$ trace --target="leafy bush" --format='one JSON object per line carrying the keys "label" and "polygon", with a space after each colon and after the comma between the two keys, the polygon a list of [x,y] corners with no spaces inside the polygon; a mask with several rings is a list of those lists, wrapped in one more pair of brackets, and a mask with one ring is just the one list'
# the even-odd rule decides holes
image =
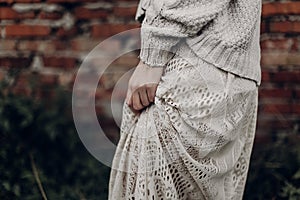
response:
{"label": "leafy bush", "polygon": [[277,199],[300,200],[300,145],[299,147],[300,137],[295,133],[283,133],[274,137],[272,142],[261,144],[255,144],[252,157],[252,161],[250,165],[249,177],[248,177],[244,199],[255,200]]}
{"label": "leafy bush", "polygon": [[62,199],[106,199],[109,174],[109,168],[103,165],[95,159],[86,151],[79,138],[72,120],[71,109],[71,93],[58,88],[50,104],[48,100],[38,100],[34,98],[16,95],[12,93],[4,81],[0,88],[0,195],[0,199],[4,200],[19,199],[25,200],[36,199],[43,199],[43,195],[49,199],[53,199],[57,200]]}

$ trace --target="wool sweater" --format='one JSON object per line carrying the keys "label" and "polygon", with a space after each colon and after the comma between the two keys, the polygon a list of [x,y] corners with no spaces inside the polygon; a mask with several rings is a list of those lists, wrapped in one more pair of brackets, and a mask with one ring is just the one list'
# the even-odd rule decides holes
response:
{"label": "wool sweater", "polygon": [[168,62],[180,46],[180,42],[186,42],[196,55],[217,67],[242,77],[254,80],[259,86],[261,81],[260,56],[260,48],[259,44],[260,26],[261,0],[140,0],[136,15],[136,19],[142,23],[141,30],[141,49],[139,57],[145,63],[152,67],[163,66]]}

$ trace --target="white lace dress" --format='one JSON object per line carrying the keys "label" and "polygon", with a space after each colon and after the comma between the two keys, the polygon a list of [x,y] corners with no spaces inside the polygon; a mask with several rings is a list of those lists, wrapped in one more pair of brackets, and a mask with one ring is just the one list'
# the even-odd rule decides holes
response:
{"label": "white lace dress", "polygon": [[242,78],[217,68],[197,57],[187,46],[183,45],[178,52],[184,57],[176,56],[168,62],[156,93],[155,103],[146,109],[138,116],[133,114],[126,104],[124,104],[123,117],[119,142],[116,151],[111,171],[109,186],[109,200],[197,200],[208,199],[212,200],[231,199],[242,199],[246,180],[255,132],[257,109],[257,86],[254,81]]}

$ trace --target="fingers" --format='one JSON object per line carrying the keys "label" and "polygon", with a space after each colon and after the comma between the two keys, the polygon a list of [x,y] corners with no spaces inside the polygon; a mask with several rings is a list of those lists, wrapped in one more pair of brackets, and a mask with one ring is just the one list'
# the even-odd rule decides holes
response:
{"label": "fingers", "polygon": [[140,98],[140,102],[142,103],[143,107],[147,107],[150,103],[149,99],[148,98],[147,91],[145,87],[143,87],[138,91]]}
{"label": "fingers", "polygon": [[132,104],[132,93],[130,89],[131,88],[128,88],[125,100],[128,106],[131,106]]}
{"label": "fingers", "polygon": [[137,115],[141,112],[140,111],[133,108],[133,97],[132,93],[130,89],[129,88],[126,95],[126,99],[125,100],[127,104],[130,108],[133,113]]}
{"label": "fingers", "polygon": [[148,66],[141,61],[140,62],[134,71],[129,81],[128,86],[128,90],[126,100],[126,102],[130,108],[135,110],[140,111],[151,104],[153,102],[154,102],[156,90],[161,77],[163,72],[163,68],[152,68]]}
{"label": "fingers", "polygon": [[151,85],[143,86],[142,86],[131,92],[131,90],[128,90],[127,94],[126,101],[128,105],[129,106],[136,111],[139,111],[150,105],[153,101],[154,103],[155,94],[157,86],[158,85],[152,84]]}
{"label": "fingers", "polygon": [[150,102],[154,102],[156,92],[157,88],[157,84],[150,84],[152,85],[148,85],[146,88],[147,95]]}
{"label": "fingers", "polygon": [[140,110],[144,108],[144,107],[141,102],[139,93],[136,91],[134,93],[133,91],[132,98],[132,108],[136,110]]}

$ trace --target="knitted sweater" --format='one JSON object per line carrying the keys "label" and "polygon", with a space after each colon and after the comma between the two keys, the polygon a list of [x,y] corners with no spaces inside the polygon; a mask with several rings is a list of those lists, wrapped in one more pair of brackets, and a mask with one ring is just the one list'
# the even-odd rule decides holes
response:
{"label": "knitted sweater", "polygon": [[176,53],[176,49],[180,47],[180,42],[186,42],[193,51],[201,58],[217,67],[240,76],[254,80],[259,86],[261,81],[260,56],[259,36],[260,32],[260,24],[261,0],[141,0],[136,14],[136,19],[142,23],[141,32],[141,49],[139,57],[144,62],[150,66],[164,66],[172,56],[172,52]]}

